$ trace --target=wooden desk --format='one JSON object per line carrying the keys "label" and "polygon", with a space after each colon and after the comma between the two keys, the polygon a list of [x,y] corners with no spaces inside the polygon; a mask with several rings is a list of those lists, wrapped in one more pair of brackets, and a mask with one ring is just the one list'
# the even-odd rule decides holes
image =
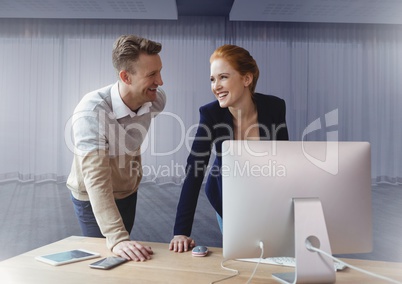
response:
{"label": "wooden desk", "polygon": [[[203,283],[209,283],[233,274],[229,271],[223,270],[220,265],[222,258],[222,248],[209,248],[210,252],[207,257],[192,257],[191,252],[183,253],[175,253],[168,250],[168,244],[144,242],[141,243],[151,246],[154,252],[153,258],[145,262],[128,262],[111,270],[99,270],[89,268],[88,264],[98,260],[94,259],[58,266],[52,266],[38,261],[33,258],[39,255],[49,254],[72,249],[82,248],[97,252],[103,257],[113,255],[105,248],[105,239],[89,238],[73,236],[0,262],[0,283],[14,284],[39,283],[43,284],[50,283],[55,284],[70,283],[94,283],[98,284],[107,283],[184,283],[188,284]],[[394,263],[346,259],[348,263],[359,267],[397,280],[402,282],[402,263]],[[336,273],[337,283],[387,283],[376,278],[370,277],[353,270],[349,269]],[[293,271],[292,268],[260,264],[256,273],[251,283],[278,283],[271,277],[272,273]],[[232,261],[227,261],[224,266],[239,270],[240,275],[220,283],[245,283],[255,267],[255,263]]]}

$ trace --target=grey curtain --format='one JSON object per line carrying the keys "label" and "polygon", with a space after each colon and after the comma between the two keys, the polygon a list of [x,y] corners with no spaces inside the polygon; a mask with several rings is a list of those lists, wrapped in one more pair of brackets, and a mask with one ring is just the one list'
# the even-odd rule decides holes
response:
{"label": "grey curtain", "polygon": [[[291,140],[322,140],[367,141],[372,144],[372,182],[402,183],[402,130],[400,125],[402,100],[402,26],[388,25],[246,22],[231,22],[221,17],[184,17],[176,21],[76,20],[0,19],[0,88],[1,92],[0,117],[0,182],[12,180],[40,182],[50,180],[64,182],[68,175],[72,159],[70,118],[74,108],[85,93],[112,83],[117,79],[111,63],[112,42],[121,34],[134,33],[163,43],[162,57],[163,63],[162,77],[168,101],[165,111],[155,121],[143,146],[144,181],[181,183],[186,160],[198,120],[198,107],[215,99],[210,91],[209,70],[209,57],[215,48],[225,43],[231,43],[246,47],[255,58],[260,68],[260,77],[257,87],[258,92],[279,96],[287,101],[287,120]],[[310,131],[312,122],[319,126]]]}

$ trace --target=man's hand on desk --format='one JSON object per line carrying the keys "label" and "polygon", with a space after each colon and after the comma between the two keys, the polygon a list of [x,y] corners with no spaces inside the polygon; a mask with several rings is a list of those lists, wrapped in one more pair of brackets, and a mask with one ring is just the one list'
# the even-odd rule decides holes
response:
{"label": "man's hand on desk", "polygon": [[112,251],[117,255],[122,257],[128,260],[139,261],[145,261],[151,259],[151,255],[153,254],[151,247],[141,245],[141,244],[135,241],[123,241],[114,246]]}
{"label": "man's hand on desk", "polygon": [[185,252],[195,247],[195,241],[191,238],[184,235],[176,235],[171,241],[169,245],[169,249],[174,251],[175,252]]}

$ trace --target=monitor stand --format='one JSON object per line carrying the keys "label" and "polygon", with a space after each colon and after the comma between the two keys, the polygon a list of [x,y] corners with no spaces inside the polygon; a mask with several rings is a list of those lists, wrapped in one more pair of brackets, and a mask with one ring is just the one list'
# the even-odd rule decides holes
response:
{"label": "monitor stand", "polygon": [[334,283],[336,278],[333,260],[330,258],[317,252],[307,249],[306,244],[308,241],[314,246],[332,255],[325,221],[321,203],[318,198],[293,198],[294,211],[295,245],[295,254],[296,264],[294,273],[283,273],[273,274],[273,277],[281,283],[291,283],[295,284],[304,283]]}

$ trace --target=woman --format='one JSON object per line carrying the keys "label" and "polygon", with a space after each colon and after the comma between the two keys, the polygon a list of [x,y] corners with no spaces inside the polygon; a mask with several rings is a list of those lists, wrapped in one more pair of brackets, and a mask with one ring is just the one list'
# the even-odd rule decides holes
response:
{"label": "woman", "polygon": [[277,97],[255,93],[256,86],[259,75],[259,70],[255,61],[248,51],[243,48],[233,45],[223,45],[215,50],[210,59],[211,81],[211,89],[217,100],[200,108],[200,121],[190,154],[187,160],[186,175],[178,205],[174,230],[174,238],[170,241],[169,249],[178,252],[186,251],[195,246],[195,242],[190,238],[195,211],[200,190],[208,164],[213,146],[215,146],[216,158],[210,171],[205,188],[206,194],[212,206],[216,210],[219,224],[222,230],[222,179],[220,173],[221,165],[221,148],[223,140],[248,140],[252,139],[263,140],[288,140],[288,132],[286,126],[286,109],[284,100]]}

